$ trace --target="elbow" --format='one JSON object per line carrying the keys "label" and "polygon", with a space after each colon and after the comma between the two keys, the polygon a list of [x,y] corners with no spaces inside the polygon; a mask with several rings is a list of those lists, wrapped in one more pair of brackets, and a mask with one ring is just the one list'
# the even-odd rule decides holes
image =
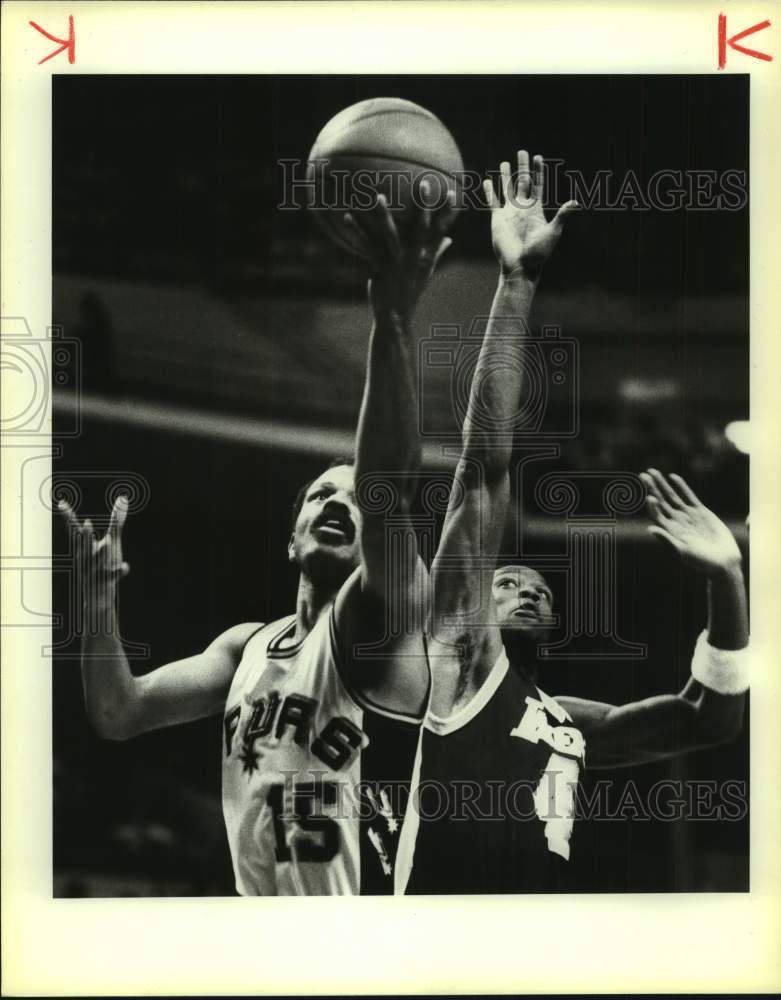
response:
{"label": "elbow", "polygon": [[487,489],[492,492],[505,487],[509,489],[509,473],[508,468],[509,456],[483,453],[481,454],[463,454],[456,469],[456,478],[466,491],[477,491]]}
{"label": "elbow", "polygon": [[96,736],[101,739],[114,742],[123,742],[130,739],[136,733],[123,721],[117,720],[106,716],[90,717],[91,727]]}
{"label": "elbow", "polygon": [[486,487],[493,492],[497,491],[501,488],[505,487],[509,490],[509,471],[508,473],[509,459],[505,462],[500,458],[497,460],[493,460],[484,463],[483,468]]}
{"label": "elbow", "polygon": [[743,700],[741,697],[741,703],[729,713],[727,718],[722,723],[719,734],[721,743],[726,743],[731,742],[739,737],[743,730],[744,708]]}
{"label": "elbow", "polygon": [[739,737],[742,732],[745,706],[745,699],[743,695],[737,696],[723,696],[720,700],[724,703],[719,705],[718,710],[709,715],[702,727],[703,745],[708,746],[715,746],[730,743]]}
{"label": "elbow", "polygon": [[124,742],[138,735],[140,731],[134,713],[125,710],[121,711],[104,706],[99,707],[87,705],[87,716],[93,732],[99,739],[115,742]]}
{"label": "elbow", "polygon": [[481,485],[488,479],[495,480],[508,472],[509,459],[506,451],[499,452],[495,449],[473,445],[464,449],[457,466],[456,474],[466,487],[476,487]]}

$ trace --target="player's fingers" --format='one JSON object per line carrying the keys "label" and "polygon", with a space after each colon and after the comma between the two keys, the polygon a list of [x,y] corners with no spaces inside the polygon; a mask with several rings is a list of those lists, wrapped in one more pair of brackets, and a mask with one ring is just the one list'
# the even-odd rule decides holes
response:
{"label": "player's fingers", "polygon": [[429,179],[423,179],[418,188],[418,197],[416,203],[417,207],[422,208],[430,212],[436,199],[432,199],[432,187]]}
{"label": "player's fingers", "polygon": [[663,499],[661,494],[653,479],[651,477],[647,472],[640,472],[639,477],[651,496],[653,496],[659,499]]}
{"label": "player's fingers", "polygon": [[697,496],[682,477],[672,472],[670,478],[681,495],[686,502],[694,506],[700,506],[701,502]]}
{"label": "player's fingers", "polygon": [[673,522],[673,513],[670,507],[663,501],[654,496],[648,496],[646,499],[646,504],[650,515],[659,523],[669,527]]}
{"label": "player's fingers", "polygon": [[648,468],[648,474],[653,480],[663,498],[673,507],[679,508],[683,507],[683,503],[677,492],[670,484],[666,477],[658,470],[654,468]]}
{"label": "player's fingers", "polygon": [[431,200],[431,184],[425,179],[419,186],[415,207],[415,216],[410,235],[412,245],[423,246],[430,240],[432,215]]}
{"label": "player's fingers", "polygon": [[59,511],[62,515],[68,527],[72,532],[76,533],[80,531],[81,527],[73,509],[68,502],[64,500],[60,500],[57,505]]}
{"label": "player's fingers", "polygon": [[551,222],[551,226],[560,234],[563,230],[564,226],[568,217],[579,210],[580,207],[578,202],[574,200],[570,200],[563,204],[559,209]]}
{"label": "player's fingers", "polygon": [[456,217],[456,192],[450,188],[446,195],[444,205],[437,210],[434,214],[433,221],[434,229],[437,234],[443,236],[449,231]]}
{"label": "player's fingers", "polygon": [[355,217],[350,211],[343,215],[343,220],[346,227],[351,233],[363,253],[368,253],[369,240],[364,229],[357,221]]}
{"label": "player's fingers", "polygon": [[665,529],[657,526],[649,526],[647,529],[648,533],[663,540],[665,542],[673,547],[677,553],[682,554],[685,552],[684,546]]}
{"label": "player's fingers", "polygon": [[121,578],[126,577],[130,572],[130,565],[126,562],[122,562],[119,567],[119,574]]}
{"label": "player's fingers", "polygon": [[543,157],[538,154],[533,157],[532,161],[530,197],[536,201],[542,202],[544,193],[544,164]]}
{"label": "player's fingers", "polygon": [[114,539],[119,538],[127,518],[128,508],[128,501],[126,496],[120,495],[116,500],[113,506],[108,526],[107,535]]}
{"label": "player's fingers", "polygon": [[387,200],[384,194],[379,194],[377,200],[374,211],[379,221],[379,228],[383,241],[385,249],[391,259],[398,259],[402,253],[401,243],[397,229],[389,208]]}
{"label": "player's fingers", "polygon": [[488,206],[492,211],[499,207],[499,205],[494,186],[493,181],[489,179],[485,179],[482,184],[483,190]]}
{"label": "player's fingers", "polygon": [[372,232],[368,219],[371,209],[367,208],[360,208],[362,209],[345,212],[343,217],[346,225],[351,228],[358,231],[366,237],[370,236]]}
{"label": "player's fingers", "polygon": [[517,171],[516,192],[519,199],[523,200],[528,198],[531,188],[531,179],[529,167],[529,156],[527,150],[519,150],[517,153]]}
{"label": "player's fingers", "polygon": [[655,520],[659,520],[661,512],[659,502],[657,498],[649,494],[645,499],[646,508],[650,516]]}
{"label": "player's fingers", "polygon": [[97,543],[95,537],[95,533],[93,525],[89,518],[83,522],[81,536],[84,544],[83,551],[83,555],[92,555],[96,549]]}
{"label": "player's fingers", "polygon": [[87,521],[74,533],[73,540],[73,553],[77,570],[83,580],[86,576],[93,552],[94,542],[90,523]]}
{"label": "player's fingers", "polygon": [[648,473],[640,473],[641,480],[649,491],[648,501],[654,500],[652,504],[648,508],[654,511],[658,508],[663,512],[666,517],[671,518],[673,514],[673,511],[653,479],[652,479]]}
{"label": "player's fingers", "polygon": [[500,164],[500,184],[504,203],[506,204],[511,196],[511,170],[509,161],[502,161]]}
{"label": "player's fingers", "polygon": [[435,254],[431,269],[431,274],[435,271],[442,257],[452,244],[453,240],[449,237],[445,237],[441,241],[435,253]]}

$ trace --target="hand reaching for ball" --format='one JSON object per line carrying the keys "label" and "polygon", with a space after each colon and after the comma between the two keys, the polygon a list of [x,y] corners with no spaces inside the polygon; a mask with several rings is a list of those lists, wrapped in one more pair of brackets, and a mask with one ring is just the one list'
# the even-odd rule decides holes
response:
{"label": "hand reaching for ball", "polygon": [[505,161],[500,164],[501,198],[496,192],[492,181],[487,179],[483,183],[483,188],[491,213],[492,246],[503,275],[522,274],[534,280],[538,278],[544,264],[562,234],[566,218],[580,207],[576,201],[569,201],[562,205],[552,220],[547,223],[543,207],[544,183],[543,157],[536,155],[530,172],[528,152],[520,150],[517,155],[517,173],[514,185],[509,162]]}
{"label": "hand reaching for ball", "polygon": [[405,237],[401,238],[385,196],[381,193],[372,208],[365,212],[346,213],[344,220],[368,258],[370,270],[369,297],[375,317],[388,316],[395,321],[408,322],[420,294],[452,241],[447,235],[455,216],[455,194],[448,191],[443,206],[435,210],[426,206],[431,203],[431,186],[425,181],[420,185],[418,201],[412,208],[412,219]]}

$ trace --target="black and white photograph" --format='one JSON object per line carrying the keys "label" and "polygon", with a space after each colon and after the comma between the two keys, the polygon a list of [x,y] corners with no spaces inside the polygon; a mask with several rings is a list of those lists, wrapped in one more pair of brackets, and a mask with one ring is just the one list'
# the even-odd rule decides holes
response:
{"label": "black and white photograph", "polygon": [[53,322],[67,360],[54,395],[54,434],[64,433],[52,480],[55,551],[72,554],[75,570],[54,575],[54,693],[54,895],[277,895],[747,891],[749,870],[747,537],[749,520],[748,79],[740,76],[188,77],[87,75],[53,80]]}
{"label": "black and white photograph", "polygon": [[754,3],[540,4],[533,0],[66,4],[9,0],[2,8],[2,270],[0,443],[2,522],[2,991],[4,995],[382,995],[772,992],[780,983],[778,739],[777,419],[778,28],[772,7]]}

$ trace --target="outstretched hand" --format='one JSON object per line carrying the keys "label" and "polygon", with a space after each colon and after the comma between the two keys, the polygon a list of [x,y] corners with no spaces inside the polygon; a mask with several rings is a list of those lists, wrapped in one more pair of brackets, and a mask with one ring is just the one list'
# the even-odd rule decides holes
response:
{"label": "outstretched hand", "polygon": [[369,297],[375,316],[381,313],[391,313],[397,318],[408,320],[421,293],[441,258],[453,241],[446,235],[454,219],[455,194],[449,190],[444,206],[436,210],[425,206],[431,199],[431,185],[424,180],[419,189],[418,201],[411,210],[414,215],[408,232],[402,240],[384,194],[380,194],[372,208],[362,213],[346,213],[345,222],[353,232],[368,258],[370,267]]}
{"label": "outstretched hand", "polygon": [[123,560],[122,547],[122,530],[127,517],[128,507],[127,498],[121,495],[114,503],[106,533],[98,539],[91,522],[88,518],[81,524],[72,508],[66,501],[60,501],[58,506],[72,534],[76,562],[78,591],[86,606],[97,607],[113,600],[117,581],[129,573],[129,565]]}
{"label": "outstretched hand", "polygon": [[653,523],[647,530],[673,547],[683,560],[708,576],[739,565],[741,560],[740,550],[730,529],[711,511],[703,505],[693,491],[680,476],[672,473],[668,479],[655,468],[639,475],[649,492],[646,503]]}
{"label": "outstretched hand", "polygon": [[543,157],[534,155],[531,173],[529,167],[529,155],[524,149],[517,152],[517,171],[515,185],[512,178],[510,163],[506,160],[500,164],[501,199],[495,190],[493,182],[487,178],[483,183],[483,190],[491,211],[491,228],[493,249],[503,274],[521,273],[535,281],[562,234],[566,218],[580,207],[576,201],[569,201],[562,205],[552,220],[547,223],[543,207],[544,183]]}

